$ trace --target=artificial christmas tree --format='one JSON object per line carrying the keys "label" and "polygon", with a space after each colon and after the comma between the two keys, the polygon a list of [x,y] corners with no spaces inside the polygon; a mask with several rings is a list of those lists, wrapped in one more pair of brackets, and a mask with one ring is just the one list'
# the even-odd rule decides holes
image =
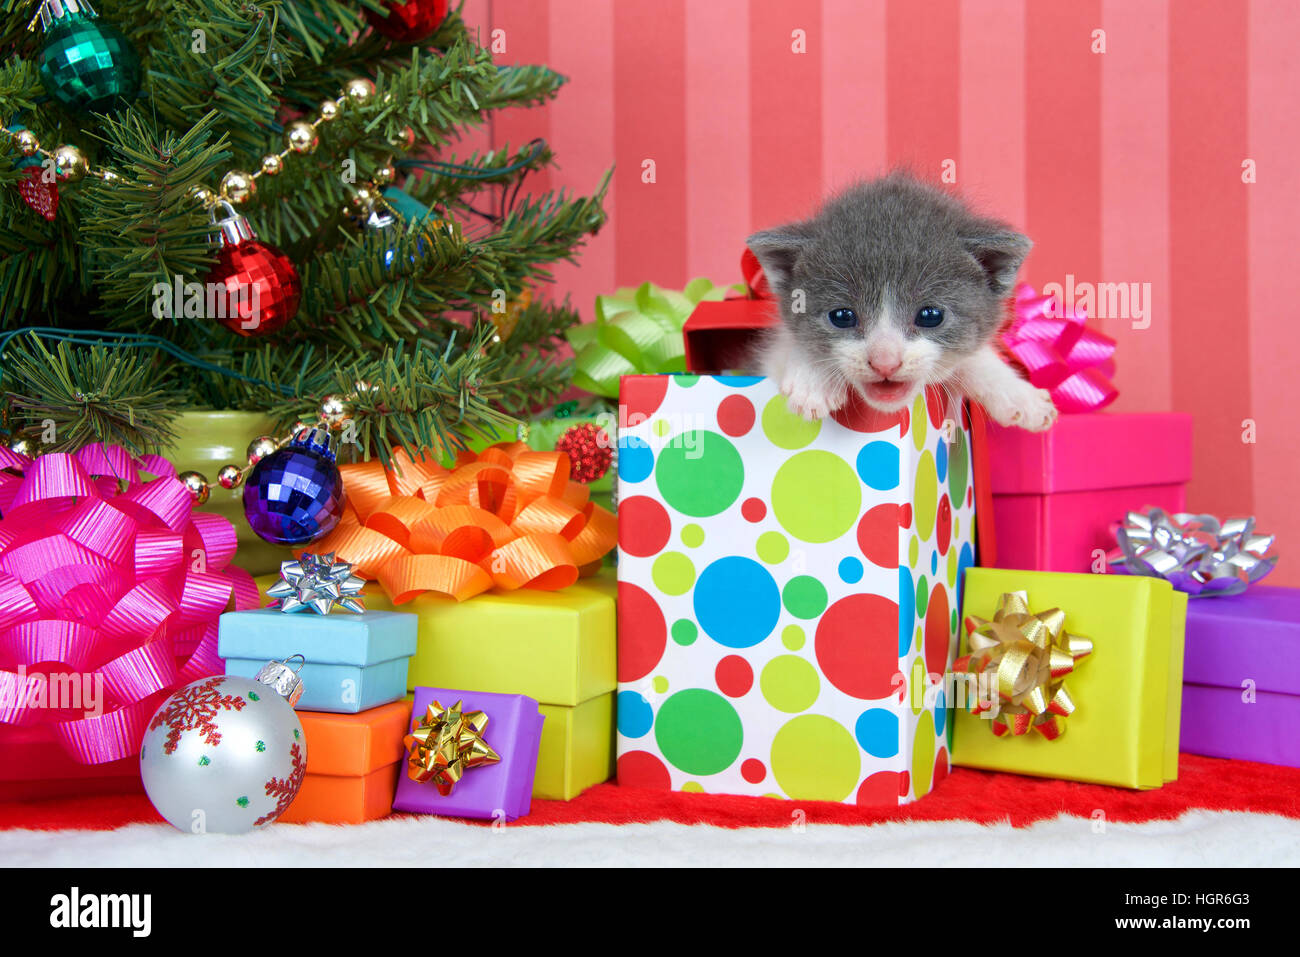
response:
{"label": "artificial christmas tree", "polygon": [[[340,461],[376,455],[386,463],[397,446],[445,456],[473,426],[501,426],[567,387],[572,369],[550,353],[578,317],[567,305],[532,294],[554,260],[565,259],[603,222],[603,183],[592,198],[526,194],[523,179],[553,160],[543,140],[458,155],[457,139],[499,107],[539,105],[555,95],[565,78],[541,66],[498,66],[453,9],[419,42],[390,38],[402,3],[378,0],[99,0],[0,1],[0,353],[9,440],[29,452],[66,451],[103,440],[142,454],[171,446],[178,414],[197,409],[269,412],[278,426],[271,445],[284,445],[305,425],[327,425]],[[254,462],[237,455],[219,474],[181,476],[201,500],[213,489],[239,489]],[[88,74],[81,53],[101,57]]]}

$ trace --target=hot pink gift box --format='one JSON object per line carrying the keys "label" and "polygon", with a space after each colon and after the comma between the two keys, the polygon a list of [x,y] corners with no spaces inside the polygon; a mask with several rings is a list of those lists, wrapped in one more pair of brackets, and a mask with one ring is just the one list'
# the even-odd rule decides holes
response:
{"label": "hot pink gift box", "polygon": [[1176,513],[1185,509],[1185,486],[1192,472],[1192,416],[1179,413],[1099,413],[1064,414],[1048,432],[1036,433],[989,424],[988,442],[998,567],[1069,572],[1094,572],[1098,555],[1116,547],[1110,527],[1128,511],[1151,505]]}

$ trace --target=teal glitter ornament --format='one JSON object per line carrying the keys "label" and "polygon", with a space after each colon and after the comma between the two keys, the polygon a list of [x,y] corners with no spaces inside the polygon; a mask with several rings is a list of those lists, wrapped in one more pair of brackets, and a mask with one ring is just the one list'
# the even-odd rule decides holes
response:
{"label": "teal glitter ornament", "polygon": [[113,25],[98,21],[96,13],[87,0],[43,0],[39,13],[47,40],[38,57],[38,68],[46,92],[71,112],[108,112],[129,104],[138,95],[141,79],[141,65],[137,53],[125,35]]}

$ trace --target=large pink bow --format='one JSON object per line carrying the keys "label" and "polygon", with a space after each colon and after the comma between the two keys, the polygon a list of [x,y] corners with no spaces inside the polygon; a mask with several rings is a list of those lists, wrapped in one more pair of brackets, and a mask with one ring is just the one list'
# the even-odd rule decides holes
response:
{"label": "large pink bow", "polygon": [[1038,295],[1028,283],[1022,283],[1015,289],[1014,320],[1002,333],[1002,342],[1011,354],[1025,369],[1032,384],[1050,391],[1055,406],[1062,413],[1097,411],[1115,400],[1119,393],[1108,377],[1113,373],[1114,339],[1085,326],[1087,315],[1079,307],[1065,312],[1054,296]]}
{"label": "large pink bow", "polygon": [[[109,762],[137,754],[145,725],[167,693],[191,681],[224,670],[216,652],[217,620],[233,596],[236,608],[256,608],[259,594],[249,574],[229,564],[237,546],[234,527],[220,515],[193,512],[193,499],[169,462],[155,455],[135,460],[119,446],[91,445],[74,454],[50,453],[33,460],[0,447],[0,475],[0,723],[20,725],[48,722],[65,751],[83,765]],[[145,482],[140,472],[157,476]]]}

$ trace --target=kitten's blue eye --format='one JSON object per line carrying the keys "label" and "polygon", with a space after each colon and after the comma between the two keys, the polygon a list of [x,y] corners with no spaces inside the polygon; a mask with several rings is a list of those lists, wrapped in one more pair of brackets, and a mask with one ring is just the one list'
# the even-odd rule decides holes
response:
{"label": "kitten's blue eye", "polygon": [[828,318],[833,325],[839,328],[850,328],[858,325],[858,318],[854,310],[847,308],[837,308],[831,310],[828,314]]}
{"label": "kitten's blue eye", "polygon": [[944,316],[943,309],[936,307],[923,307],[917,311],[915,319],[915,324],[920,327],[929,328],[937,327],[943,322]]}

